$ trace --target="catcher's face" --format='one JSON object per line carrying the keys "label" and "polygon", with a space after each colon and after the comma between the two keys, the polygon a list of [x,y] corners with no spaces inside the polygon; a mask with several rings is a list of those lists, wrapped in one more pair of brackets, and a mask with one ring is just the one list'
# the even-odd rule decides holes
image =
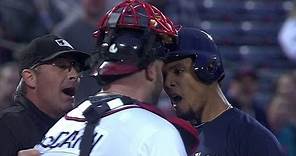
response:
{"label": "catcher's face", "polygon": [[197,115],[201,108],[204,103],[205,97],[205,90],[207,86],[201,83],[196,76],[193,70],[192,63],[192,58],[186,58],[184,59],[178,60],[165,65],[163,70],[164,78],[164,89],[170,98],[172,104],[175,109],[178,116],[188,120],[190,120]]}

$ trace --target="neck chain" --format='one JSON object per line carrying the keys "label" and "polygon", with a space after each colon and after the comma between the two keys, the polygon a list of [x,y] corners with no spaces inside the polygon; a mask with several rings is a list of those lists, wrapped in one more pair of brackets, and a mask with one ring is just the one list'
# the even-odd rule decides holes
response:
{"label": "neck chain", "polygon": [[210,119],[209,121],[201,122],[199,125],[195,126],[197,128],[203,125],[212,121],[218,117],[229,109],[234,108],[230,105],[228,105],[227,108],[216,115],[215,114],[214,118]]}
{"label": "neck chain", "polygon": [[229,109],[233,107],[230,105],[228,105],[227,108],[216,115],[213,117],[215,118],[213,118],[208,121],[205,122],[210,122],[217,118],[218,117]]}

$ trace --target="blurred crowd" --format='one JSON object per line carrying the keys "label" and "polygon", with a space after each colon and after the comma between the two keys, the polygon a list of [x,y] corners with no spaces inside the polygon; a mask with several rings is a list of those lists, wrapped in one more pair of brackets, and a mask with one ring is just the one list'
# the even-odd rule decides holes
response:
{"label": "blurred crowd", "polygon": [[[79,50],[89,53],[95,52],[95,41],[91,34],[96,30],[97,21],[111,6],[120,0],[16,0],[0,0],[0,110],[10,105],[14,95],[14,92],[19,81],[19,74],[16,61],[18,58],[18,51],[33,39],[39,36],[49,33],[53,33],[62,36]],[[267,80],[261,79],[257,69],[250,64],[244,65],[235,64],[237,68],[229,74],[232,77],[227,77],[227,83],[223,85],[231,104],[248,113],[269,129],[274,133],[289,155],[296,155],[296,69],[283,70],[280,74]],[[201,22],[195,0],[150,0],[148,1],[162,10],[178,24],[188,26],[201,27]],[[296,61],[296,46],[296,9],[291,9],[290,14],[287,14],[287,18],[279,32],[278,43],[282,50],[279,53],[283,52],[289,61]],[[266,103],[262,103],[259,97],[260,93],[260,85],[261,81],[271,86],[270,94]],[[159,104],[164,108],[169,108],[167,99],[164,94]],[[86,95],[81,88],[79,99],[97,91],[88,88],[89,93]],[[89,78],[82,81],[92,81]]]}

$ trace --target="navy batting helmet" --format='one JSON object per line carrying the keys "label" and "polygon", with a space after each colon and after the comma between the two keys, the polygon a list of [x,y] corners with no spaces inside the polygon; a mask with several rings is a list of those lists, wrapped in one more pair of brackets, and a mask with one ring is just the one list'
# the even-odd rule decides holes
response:
{"label": "navy batting helmet", "polygon": [[98,76],[102,81],[115,79],[138,71],[147,67],[147,65],[156,59],[163,59],[170,48],[174,46],[175,44],[178,28],[173,25],[172,21],[165,16],[155,7],[141,0],[126,0],[114,7],[103,17],[98,27],[98,30],[94,34],[97,39],[97,45],[98,49],[96,55],[94,55],[93,60],[99,60],[102,64],[96,62],[97,66],[93,69],[94,75]]}
{"label": "navy batting helmet", "polygon": [[178,32],[177,48],[173,51],[168,54],[166,62],[169,62],[189,57],[191,57],[193,61],[193,67],[197,76],[202,82],[206,84],[210,84],[215,81],[219,81],[223,79],[224,75],[224,71],[220,53],[212,37],[206,32],[202,30],[193,28],[183,28]]}

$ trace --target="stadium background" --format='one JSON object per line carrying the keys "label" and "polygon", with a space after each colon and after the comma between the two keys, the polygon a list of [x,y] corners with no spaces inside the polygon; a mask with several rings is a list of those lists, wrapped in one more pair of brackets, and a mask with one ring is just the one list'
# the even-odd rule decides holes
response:
{"label": "stadium background", "polygon": [[[286,74],[292,75],[293,81],[289,82],[287,87],[284,86],[282,92],[290,92],[289,94],[296,95],[296,77],[295,70],[296,64],[294,59],[288,57],[282,47],[280,46],[278,36],[286,19],[291,16],[294,10],[294,0],[149,0],[149,2],[155,5],[162,11],[177,23],[186,26],[193,26],[198,27],[207,31],[213,36],[220,50],[223,59],[226,76],[222,84],[223,91],[235,102],[242,100],[243,97],[251,98],[251,105],[255,104],[264,110],[264,114],[260,114],[266,117],[270,128],[281,140],[281,132],[285,127],[285,125],[293,125],[292,133],[283,136],[294,136],[294,145],[285,145],[285,148],[292,148],[296,151],[296,128],[295,105],[291,110],[291,103],[288,107],[278,103],[279,108],[287,108],[282,114],[271,108],[274,98],[278,96],[280,87],[278,82],[279,78]],[[36,37],[48,33],[54,33],[59,34],[64,37],[79,50],[90,52],[93,50],[89,44],[94,42],[87,42],[80,46],[76,40],[71,42],[71,38],[80,38],[86,41],[92,40],[90,32],[95,28],[95,21],[97,21],[102,13],[111,8],[119,0],[0,0],[0,106],[9,103],[11,96],[7,96],[8,93],[12,94],[15,86],[18,80],[18,75],[16,71],[15,64],[19,51],[29,42]],[[91,21],[81,27],[75,27],[75,23],[76,17],[81,17],[82,21],[85,19]],[[163,95],[160,101],[160,107],[167,109],[170,107],[168,99]],[[238,86],[247,88],[245,92],[241,91],[244,96],[230,97],[238,95]],[[294,99],[290,97],[284,97],[284,101],[292,103]],[[252,80],[237,81],[243,77],[248,77]],[[252,108],[248,108],[251,110],[246,109],[253,116]],[[275,122],[274,118],[284,118]],[[279,117],[272,117],[277,113]],[[84,16],[85,12],[91,14]],[[71,31],[65,31],[68,29],[74,29]],[[9,66],[10,72],[6,70]],[[100,10],[96,12],[95,9]],[[90,15],[93,13],[97,15]]]}

